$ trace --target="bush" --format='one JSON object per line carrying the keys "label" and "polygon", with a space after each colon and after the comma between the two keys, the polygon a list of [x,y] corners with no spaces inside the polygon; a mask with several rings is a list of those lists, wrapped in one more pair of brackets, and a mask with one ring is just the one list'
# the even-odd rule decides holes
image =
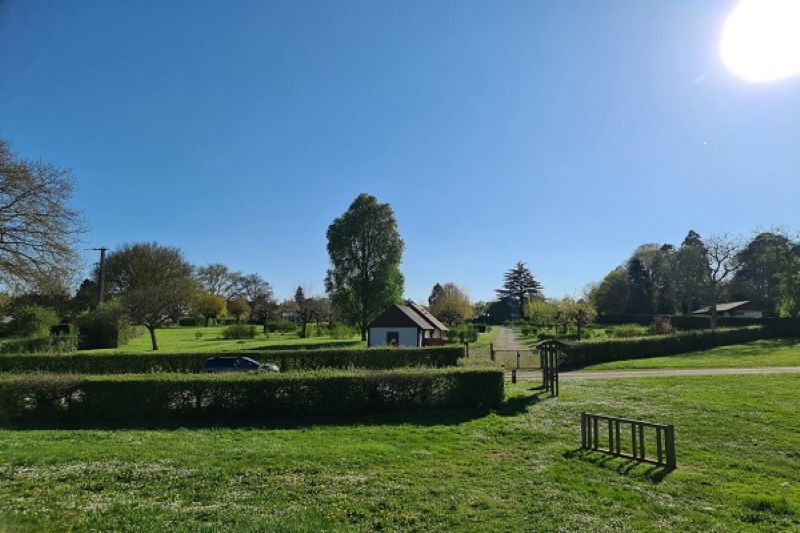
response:
{"label": "bush", "polygon": [[[73,335],[57,335],[59,336],[38,337],[19,339],[10,339],[0,343],[0,354],[4,354],[1,359],[13,357],[13,354],[60,354],[76,351],[77,347],[77,338]],[[53,357],[52,355],[46,357]]]}
{"label": "bush", "polygon": [[627,338],[645,336],[649,334],[649,328],[635,324],[622,324],[606,330],[611,336],[619,338]]}
{"label": "bush", "polygon": [[661,336],[640,337],[627,339],[615,339],[568,343],[561,363],[566,367],[573,368],[610,361],[664,356],[708,349],[720,346],[745,343],[774,336],[768,329],[757,326],[743,328],[693,331]]}
{"label": "bush", "polygon": [[78,329],[78,345],[79,349],[115,348],[126,344],[134,332],[127,319],[125,311],[119,302],[113,300],[99,305],[95,310],[82,313],[76,320],[76,325]]}
{"label": "bush", "polygon": [[222,334],[223,338],[228,339],[251,339],[255,338],[257,331],[254,325],[237,324],[235,325],[228,326],[223,329]]}
{"label": "bush", "polygon": [[376,372],[353,371],[239,375],[233,374],[201,375],[160,374],[119,376],[49,375],[21,376],[0,380],[0,421],[63,421],[92,423],[103,420],[118,422],[132,420],[198,419],[220,417],[264,417],[280,415],[347,415],[433,409],[487,408],[499,405],[503,399],[504,381],[501,369],[463,368],[411,369]]}
{"label": "bush", "polygon": [[655,335],[664,335],[669,334],[673,332],[673,328],[670,317],[666,316],[655,316],[653,323],[649,328],[649,333]]}
{"label": "bush", "polygon": [[198,320],[196,317],[183,317],[178,320],[178,326],[187,327],[195,327],[205,325],[205,321]]}
{"label": "bush", "polygon": [[344,324],[338,323],[331,328],[328,328],[328,333],[332,338],[337,339],[346,339],[354,337],[357,333],[355,329]]}
{"label": "bush", "polygon": [[297,326],[291,322],[282,320],[277,321],[271,321],[267,323],[267,329],[269,332],[282,333],[289,333],[293,332],[297,330]]}
{"label": "bush", "polygon": [[[596,318],[596,323],[606,325],[635,324],[643,326],[650,326],[653,322],[656,315],[642,314],[644,315],[601,315]],[[682,330],[710,329],[710,317],[699,315],[667,315],[671,320],[673,327]],[[759,325],[770,319],[765,319],[742,317],[718,317],[718,327],[743,327],[753,325]]]}
{"label": "bush", "polygon": [[261,352],[247,351],[216,353],[137,353],[133,354],[115,353],[69,353],[61,355],[39,355],[27,354],[0,356],[0,372],[40,372],[97,374],[167,372],[196,373],[201,371],[205,360],[215,356],[247,356],[263,362],[272,362],[278,364],[282,371],[333,368],[348,368],[385,369],[414,366],[441,367],[456,365],[459,358],[464,356],[464,347],[438,347],[405,349],[391,348],[295,350]]}
{"label": "bush", "polygon": [[21,308],[13,314],[13,321],[10,326],[10,333],[15,336],[22,337],[46,337],[50,335],[50,328],[59,324],[59,318],[55,311],[49,308],[35,305],[29,305]]}

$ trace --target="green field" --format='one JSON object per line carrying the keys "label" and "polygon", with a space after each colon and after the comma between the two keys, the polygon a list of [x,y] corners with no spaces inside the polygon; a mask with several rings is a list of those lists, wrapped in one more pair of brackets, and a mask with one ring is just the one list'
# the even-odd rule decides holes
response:
{"label": "green field", "polygon": [[[797,406],[800,401],[800,376],[777,375],[760,377],[658,378],[635,380],[563,382],[559,399],[538,399],[526,385],[509,386],[508,399],[499,413],[456,413],[325,420],[287,420],[266,426],[140,429],[6,429],[0,431],[0,529],[41,531],[73,529],[204,530],[228,529],[290,531],[378,530],[595,531],[603,530],[770,531],[800,528],[800,438],[797,432]],[[676,424],[678,469],[667,475],[646,467],[578,451],[579,417],[582,410]]]}
{"label": "green field", "polygon": [[696,368],[738,368],[788,366],[800,366],[800,339],[780,339],[778,340],[762,340],[740,345],[725,346],[703,351],[680,354],[669,356],[616,361],[589,366],[581,370],[671,369]]}
{"label": "green field", "polygon": [[[261,332],[261,328],[257,326],[257,336],[253,339],[228,340],[222,337],[222,331],[226,326],[212,326],[208,327],[174,327],[158,329],[157,334],[160,351],[177,353],[184,352],[216,352],[257,348],[267,348],[278,345],[321,345],[358,340],[358,336],[350,339],[336,339],[326,336],[317,336],[303,339],[299,337],[297,333],[271,333],[266,338]],[[98,352],[105,352],[118,351],[127,353],[152,351],[151,341],[148,333],[140,328],[139,334],[126,345],[114,350],[90,350]],[[200,339],[196,336],[198,332],[202,335]]]}

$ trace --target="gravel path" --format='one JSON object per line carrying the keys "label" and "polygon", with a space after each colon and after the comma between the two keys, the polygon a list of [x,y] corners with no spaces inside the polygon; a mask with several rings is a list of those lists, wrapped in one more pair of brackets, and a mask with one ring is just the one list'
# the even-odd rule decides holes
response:
{"label": "gravel path", "polygon": [[[800,374],[800,365],[791,367],[734,368],[679,369],[630,370],[583,372],[579,371],[561,372],[559,376],[560,380],[580,380],[661,377],[702,376],[750,375],[785,374]],[[517,374],[519,380],[541,380],[541,371],[524,371]]]}
{"label": "gravel path", "polygon": [[495,350],[524,351],[529,350],[529,348],[517,339],[512,329],[512,328],[504,326],[494,326],[498,328],[498,334],[494,346]]}

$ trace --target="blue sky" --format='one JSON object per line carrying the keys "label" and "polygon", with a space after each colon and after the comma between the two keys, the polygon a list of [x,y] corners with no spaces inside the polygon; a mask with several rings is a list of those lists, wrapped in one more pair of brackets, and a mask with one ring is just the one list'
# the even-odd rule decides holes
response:
{"label": "blue sky", "polygon": [[406,246],[403,267],[407,297],[424,300],[435,282],[456,281],[475,299],[490,299],[505,270],[518,260],[527,262],[550,296],[574,294],[624,260],[635,247],[646,242],[679,242],[690,227],[704,235],[723,232],[747,234],[758,227],[781,225],[797,229],[800,194],[800,77],[770,84],[749,84],[725,70],[718,53],[719,31],[734,2],[717,0],[543,1],[169,1],[140,2],[0,0],[0,133],[18,153],[72,169],[77,182],[75,201],[91,226],[87,246],[154,240],[180,247],[192,263],[223,262],[233,268],[262,274],[284,298],[300,283],[322,292],[327,261],[325,230],[361,191],[393,205]]}

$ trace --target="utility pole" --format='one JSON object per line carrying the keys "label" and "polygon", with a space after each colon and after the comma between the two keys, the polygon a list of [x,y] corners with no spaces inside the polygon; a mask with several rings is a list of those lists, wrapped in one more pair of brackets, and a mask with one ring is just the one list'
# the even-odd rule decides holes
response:
{"label": "utility pole", "polygon": [[108,248],[102,247],[97,248],[93,248],[90,250],[99,251],[100,253],[99,271],[98,290],[98,305],[102,304],[104,300],[105,286],[105,255]]}

